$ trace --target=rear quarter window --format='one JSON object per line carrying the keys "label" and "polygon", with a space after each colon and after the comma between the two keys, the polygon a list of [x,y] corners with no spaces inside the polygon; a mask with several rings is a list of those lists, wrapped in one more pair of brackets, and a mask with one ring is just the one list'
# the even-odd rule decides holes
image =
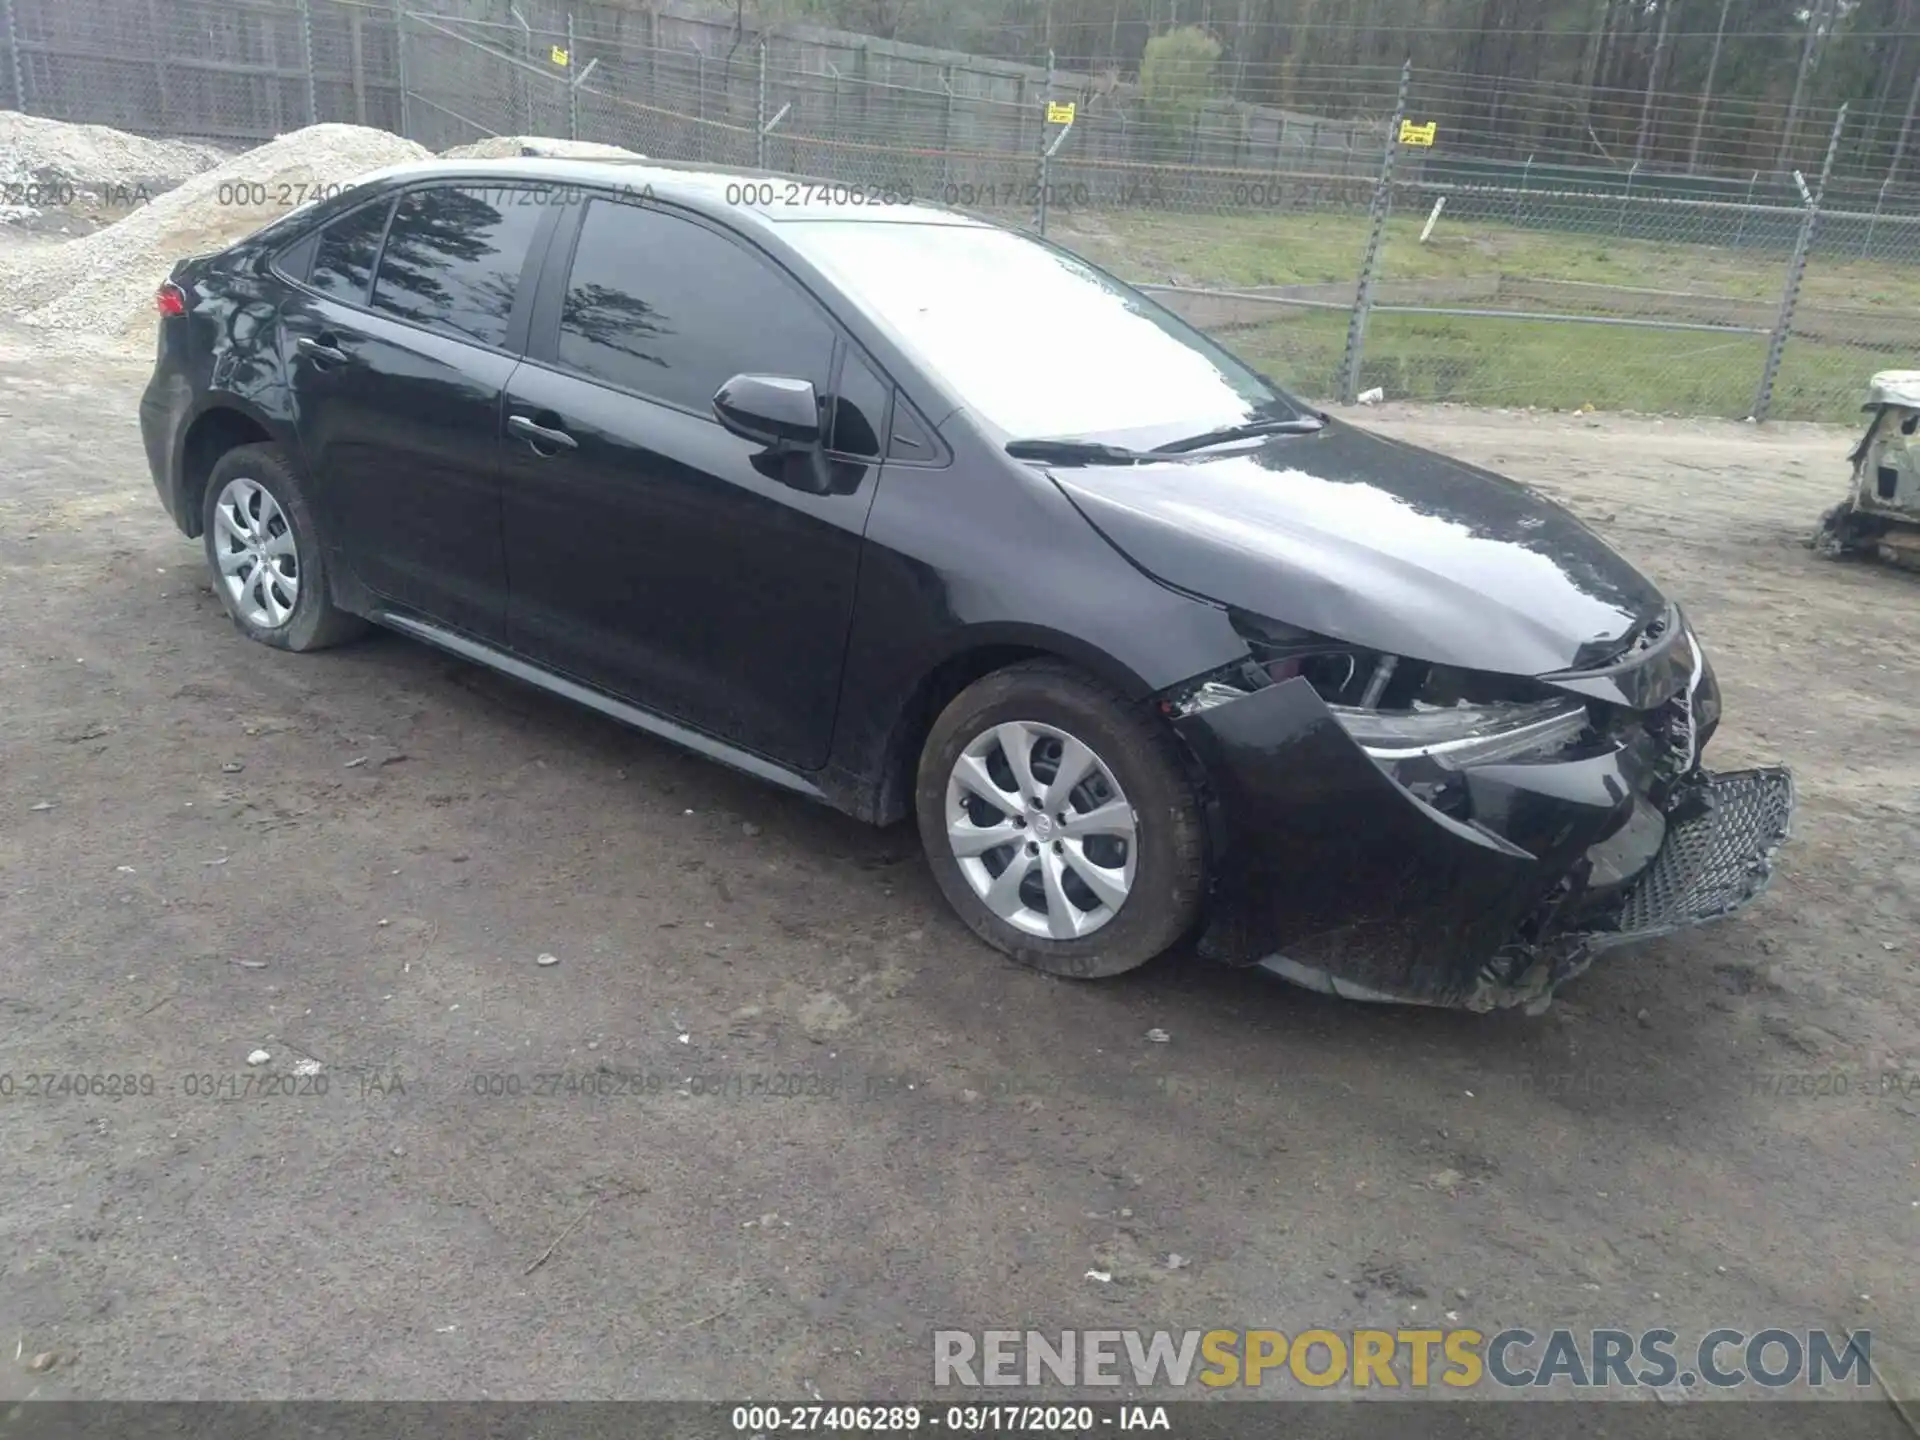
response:
{"label": "rear quarter window", "polygon": [[280,251],[272,260],[272,267],[284,278],[304,284],[308,279],[319,242],[320,233],[316,231]]}
{"label": "rear quarter window", "polygon": [[314,259],[306,282],[312,289],[349,304],[366,305],[374,268],[391,205],[390,201],[373,204],[352,212],[326,226],[319,234]]}

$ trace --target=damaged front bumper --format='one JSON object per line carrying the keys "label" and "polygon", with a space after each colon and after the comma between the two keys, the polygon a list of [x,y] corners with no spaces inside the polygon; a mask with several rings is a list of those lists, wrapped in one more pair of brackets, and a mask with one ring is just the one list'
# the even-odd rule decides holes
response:
{"label": "damaged front bumper", "polygon": [[1213,779],[1220,842],[1214,908],[1201,950],[1231,963],[1262,966],[1294,982],[1346,998],[1471,1009],[1543,1008],[1556,989],[1610,949],[1730,915],[1762,893],[1792,820],[1793,780],[1784,768],[1709,774],[1695,763],[1706,735],[1688,736],[1683,771],[1663,774],[1655,726],[1635,726],[1570,758],[1485,766],[1466,772],[1474,802],[1464,822],[1417,800],[1352,741],[1309,685],[1295,679],[1177,720],[1176,727]]}
{"label": "damaged front bumper", "polygon": [[1268,956],[1261,966],[1295,983],[1347,999],[1392,1003],[1451,1004],[1474,1011],[1513,1007],[1542,1008],[1560,986],[1585,971],[1605,950],[1649,940],[1731,915],[1759,896],[1772,878],[1774,853],[1788,837],[1794,798],[1791,773],[1780,767],[1713,774],[1700,771],[1686,801],[1695,811],[1668,829],[1662,848],[1607,912],[1589,917],[1581,928],[1563,930],[1537,942],[1512,942],[1482,966],[1471,991],[1443,1002],[1426,995],[1377,992],[1286,956]]}

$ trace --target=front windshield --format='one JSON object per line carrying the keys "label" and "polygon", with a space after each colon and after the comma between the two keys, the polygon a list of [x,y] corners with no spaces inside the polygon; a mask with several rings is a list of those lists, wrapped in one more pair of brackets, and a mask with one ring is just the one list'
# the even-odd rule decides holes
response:
{"label": "front windshield", "polygon": [[796,221],[782,232],[855,301],[892,329],[921,362],[944,379],[976,415],[1013,437],[1073,437],[1142,444],[1299,412],[1294,403],[1185,323],[1061,250],[1012,232],[966,223]]}

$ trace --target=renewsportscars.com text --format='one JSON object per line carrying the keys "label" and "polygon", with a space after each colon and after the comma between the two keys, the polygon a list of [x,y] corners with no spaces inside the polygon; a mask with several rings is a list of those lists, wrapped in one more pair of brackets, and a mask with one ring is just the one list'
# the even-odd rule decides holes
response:
{"label": "renewsportscars.com text", "polygon": [[1716,1389],[1803,1387],[1817,1391],[1871,1386],[1871,1331],[1715,1328],[1689,1340],[1665,1327],[1641,1331],[1508,1328],[1495,1332],[1457,1327],[1414,1329],[1195,1330],[935,1331],[932,1380],[937,1388],[1072,1386],[1330,1388],[1460,1391],[1478,1388],[1602,1390],[1704,1385]]}

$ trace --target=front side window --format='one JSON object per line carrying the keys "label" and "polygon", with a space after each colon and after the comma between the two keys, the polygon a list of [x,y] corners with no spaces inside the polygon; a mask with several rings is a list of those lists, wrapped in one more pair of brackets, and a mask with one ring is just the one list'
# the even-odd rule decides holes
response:
{"label": "front side window", "polygon": [[881,456],[883,448],[881,438],[886,426],[891,387],[867,365],[858,352],[849,349],[843,361],[839,378],[828,448],[837,453],[864,458]]}
{"label": "front side window", "polygon": [[1216,344],[1165,310],[1063,251],[1015,233],[973,223],[810,220],[785,224],[783,233],[860,307],[891,330],[926,368],[943,378],[975,413],[1013,437],[1095,437],[1127,444],[1147,443],[1297,412],[1296,404]]}
{"label": "front side window", "polygon": [[315,290],[346,303],[363,306],[367,300],[370,281],[391,206],[391,201],[363,207],[335,221],[322,231],[307,283]]}
{"label": "front side window", "polygon": [[508,188],[438,187],[406,193],[400,198],[380,261],[373,293],[374,308],[436,331],[496,347],[504,345],[522,271],[544,208],[524,201],[532,192]]}
{"label": "front side window", "polygon": [[824,397],[835,336],[823,315],[760,255],[693,221],[633,205],[594,199],[585,212],[563,306],[557,352],[561,364],[590,377],[701,414],[710,414],[713,395],[735,374],[757,373],[809,380]]}

